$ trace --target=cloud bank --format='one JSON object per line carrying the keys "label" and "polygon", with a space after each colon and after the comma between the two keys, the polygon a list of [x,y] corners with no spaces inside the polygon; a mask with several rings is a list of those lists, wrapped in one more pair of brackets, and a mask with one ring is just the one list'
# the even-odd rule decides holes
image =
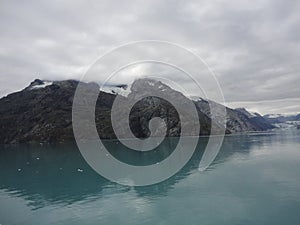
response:
{"label": "cloud bank", "polygon": [[262,0],[242,1],[238,0],[194,1],[82,1],[1,1],[0,6],[0,81],[1,85],[0,96],[22,89],[31,81],[36,78],[55,80],[70,79],[80,79],[84,72],[95,59],[115,47],[129,42],[148,39],[162,40],[177,43],[190,49],[206,61],[216,74],[228,105],[234,107],[238,105],[257,110],[261,113],[295,113],[300,112],[300,92],[299,88],[300,78],[300,2],[295,0]]}

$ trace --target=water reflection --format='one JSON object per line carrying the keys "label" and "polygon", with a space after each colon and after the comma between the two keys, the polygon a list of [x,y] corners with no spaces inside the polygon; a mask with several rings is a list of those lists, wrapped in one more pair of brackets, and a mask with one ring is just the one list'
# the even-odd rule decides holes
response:
{"label": "water reflection", "polygon": [[[145,187],[126,187],[111,182],[103,178],[91,169],[83,159],[75,144],[74,143],[51,145],[33,145],[1,146],[0,153],[0,189],[12,196],[22,197],[33,210],[52,204],[60,204],[67,205],[75,202],[100,198],[118,193],[122,193],[134,190],[138,196],[152,198],[166,196],[176,183],[186,179],[197,170],[201,158],[207,142],[207,138],[200,138],[198,146],[192,158],[179,173],[162,183]],[[237,154],[249,154],[252,149],[262,148],[264,146],[269,146],[274,142],[274,138],[278,141],[284,141],[279,134],[261,134],[257,135],[229,136],[225,138],[224,144],[219,154],[214,162],[205,173],[216,168]],[[177,139],[169,138],[163,144],[160,149],[156,149],[159,153],[157,158],[153,155],[129,155],[121,148],[119,143],[110,141],[106,143],[109,146],[115,157],[138,164],[146,164],[150,161],[160,160],[162,156],[167,156],[170,152],[170,147],[177,143]]]}

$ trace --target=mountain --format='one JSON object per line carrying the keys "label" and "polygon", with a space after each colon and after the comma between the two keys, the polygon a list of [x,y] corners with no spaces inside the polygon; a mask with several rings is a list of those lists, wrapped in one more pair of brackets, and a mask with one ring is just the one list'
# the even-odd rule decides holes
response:
{"label": "mountain", "polygon": [[[261,116],[257,113],[251,113],[249,112],[245,109],[237,109],[235,110],[228,107],[226,107],[226,126],[228,130],[232,133],[254,132],[264,131],[267,130],[272,129],[275,127],[272,125]],[[213,104],[220,105],[220,104],[207,100],[200,98],[195,102],[195,103],[199,110],[203,112],[207,115],[210,116],[210,111],[209,104]]]}
{"label": "mountain", "polygon": [[[180,92],[176,91],[168,86],[161,82],[150,79],[140,79],[135,81],[134,81],[131,87],[131,91],[127,98],[132,99],[139,99],[143,95],[149,96],[153,93],[163,92],[165,96],[168,96],[169,102],[163,99],[158,97],[147,97],[140,101],[133,109],[132,113],[132,117],[136,123],[137,128],[144,120],[144,126],[141,127],[146,128],[146,132],[149,136],[148,130],[146,125],[152,117],[158,117],[167,119],[167,124],[168,128],[167,132],[167,136],[178,136],[180,133],[181,121],[179,120],[179,116],[175,108],[171,103],[174,102],[182,103],[178,106],[183,111],[185,111],[185,115],[187,118],[187,122],[186,126],[191,128],[191,132],[194,126],[193,121],[188,121],[191,117],[188,106],[185,105],[185,102],[190,102],[190,99],[185,96]],[[197,110],[198,115],[200,124],[201,124],[200,135],[210,135],[211,125],[212,122],[210,117],[201,111]],[[215,132],[221,133],[223,129],[223,126],[217,124],[215,125],[220,128]],[[185,134],[189,136],[192,135],[192,132]],[[226,133],[231,133],[228,129]],[[136,132],[140,134],[140,131]]]}
{"label": "mountain", "polygon": [[[26,88],[18,92],[9,95],[0,99],[0,112],[1,116],[0,125],[0,143],[19,143],[42,142],[61,142],[74,140],[72,125],[72,107],[74,94],[79,82],[75,80],[53,81],[45,81],[36,79]],[[171,100],[182,102],[189,100],[186,96],[159,81],[147,79],[138,79],[130,86],[130,90],[127,89],[128,85],[112,85],[101,90],[96,104],[95,113],[95,120],[98,133],[100,138],[107,139],[111,139],[116,138],[111,121],[111,108],[117,96],[119,96],[124,104],[133,99],[138,99],[142,93],[156,93],[163,92],[169,96]],[[178,113],[171,103],[161,98],[157,97],[149,96],[138,101],[131,110],[129,122],[131,130],[136,137],[145,138],[150,135],[149,124],[150,119],[154,117],[158,117],[163,118],[167,126],[166,135],[171,137],[180,135],[181,125]],[[226,108],[227,112],[227,125],[226,134],[230,133],[256,131],[266,130],[268,127],[260,125],[244,113],[234,109]],[[193,101],[196,107],[201,127],[199,135],[208,135],[210,132],[212,121],[211,122],[208,100],[200,99]],[[101,88],[95,83],[81,83],[90,91],[97,91]],[[224,129],[223,124],[217,122],[216,126],[220,132]],[[117,90],[125,90],[126,95],[118,95]],[[186,125],[192,128],[194,127],[193,123],[188,121]],[[121,127],[121,137],[127,137],[127,133],[123,132]],[[118,114],[122,115],[122,109]],[[159,132],[154,135],[162,135]]]}
{"label": "mountain", "polygon": [[252,124],[254,124],[257,128],[258,126],[261,130],[265,130],[274,129],[275,127],[275,126],[271,124],[271,123],[258,113],[256,112],[250,112],[248,111],[244,108],[238,108],[234,110],[242,113],[248,117]]}
{"label": "mountain", "polygon": [[268,115],[264,115],[264,119],[276,127],[282,129],[295,129],[295,128],[299,129],[300,125],[300,114],[294,115],[290,115],[272,114],[266,114]]}
{"label": "mountain", "polygon": [[268,115],[264,115],[264,118],[268,121],[273,124],[280,123],[285,123],[289,121],[300,121],[300,114],[294,115],[289,115],[273,114],[266,114]]}

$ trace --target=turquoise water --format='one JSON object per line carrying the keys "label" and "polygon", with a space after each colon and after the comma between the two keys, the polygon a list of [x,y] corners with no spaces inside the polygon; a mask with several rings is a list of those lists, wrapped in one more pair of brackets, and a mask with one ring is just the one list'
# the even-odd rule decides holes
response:
{"label": "turquoise water", "polygon": [[[206,139],[201,139],[198,149],[188,164],[177,174],[163,183],[145,187],[128,187],[119,185],[106,180],[96,173],[85,163],[75,145],[71,144],[2,146],[0,150],[0,224],[4,225],[17,224],[27,225],[56,224],[66,225],[70,224],[133,225],[180,225],[184,224],[223,225],[229,224],[250,225],[260,224],[267,225],[300,225],[300,132],[295,130],[287,132],[226,137],[222,148],[217,158],[207,171],[200,172],[196,169],[202,154]],[[123,150],[119,157],[131,161],[155,162],[155,155],[148,155],[149,159],[125,154]],[[113,148],[112,152],[118,157],[118,145],[108,141],[107,145]],[[156,154],[158,158],[170,154],[166,146],[164,151]],[[163,145],[173,146],[177,141],[171,140]]]}

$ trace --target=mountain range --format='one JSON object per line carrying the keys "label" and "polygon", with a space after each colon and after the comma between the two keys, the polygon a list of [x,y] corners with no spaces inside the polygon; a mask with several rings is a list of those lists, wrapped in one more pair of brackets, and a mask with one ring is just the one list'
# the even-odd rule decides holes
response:
{"label": "mountain range", "polygon": [[[74,140],[72,125],[72,109],[73,99],[76,88],[80,81],[73,80],[55,81],[47,81],[36,79],[27,87],[20,91],[8,95],[0,99],[0,144],[23,143],[30,143],[35,142],[40,143],[61,142]],[[137,98],[141,92],[149,91],[149,93],[159,92],[163,91],[173,98],[183,102],[190,98],[159,81],[144,78],[136,80],[132,83],[129,91],[127,85],[112,85],[101,90],[96,104],[95,113],[95,120],[98,133],[100,138],[105,139],[112,139],[116,138],[111,121],[111,109],[114,101],[117,95],[125,102],[132,98]],[[130,127],[134,135],[139,138],[145,138],[150,135],[149,122],[153,117],[159,117],[164,119],[167,127],[166,136],[173,137],[180,135],[181,125],[178,113],[171,103],[163,99],[153,96],[149,96],[137,102],[131,110],[129,121]],[[269,116],[262,116],[257,113],[252,113],[243,108],[233,109],[226,107],[226,134],[250,132],[257,132],[269,130],[275,128],[273,119]],[[212,123],[209,103],[219,104],[199,97],[192,100],[196,107],[201,127],[199,135],[209,135]],[[94,83],[84,83],[89,90],[99,90],[100,86]],[[214,122],[216,126],[220,128],[220,132],[224,128],[222,123]],[[125,90],[129,94],[120,96],[119,90]],[[126,132],[120,136],[126,138]],[[193,127],[192,123],[187,125]]]}

